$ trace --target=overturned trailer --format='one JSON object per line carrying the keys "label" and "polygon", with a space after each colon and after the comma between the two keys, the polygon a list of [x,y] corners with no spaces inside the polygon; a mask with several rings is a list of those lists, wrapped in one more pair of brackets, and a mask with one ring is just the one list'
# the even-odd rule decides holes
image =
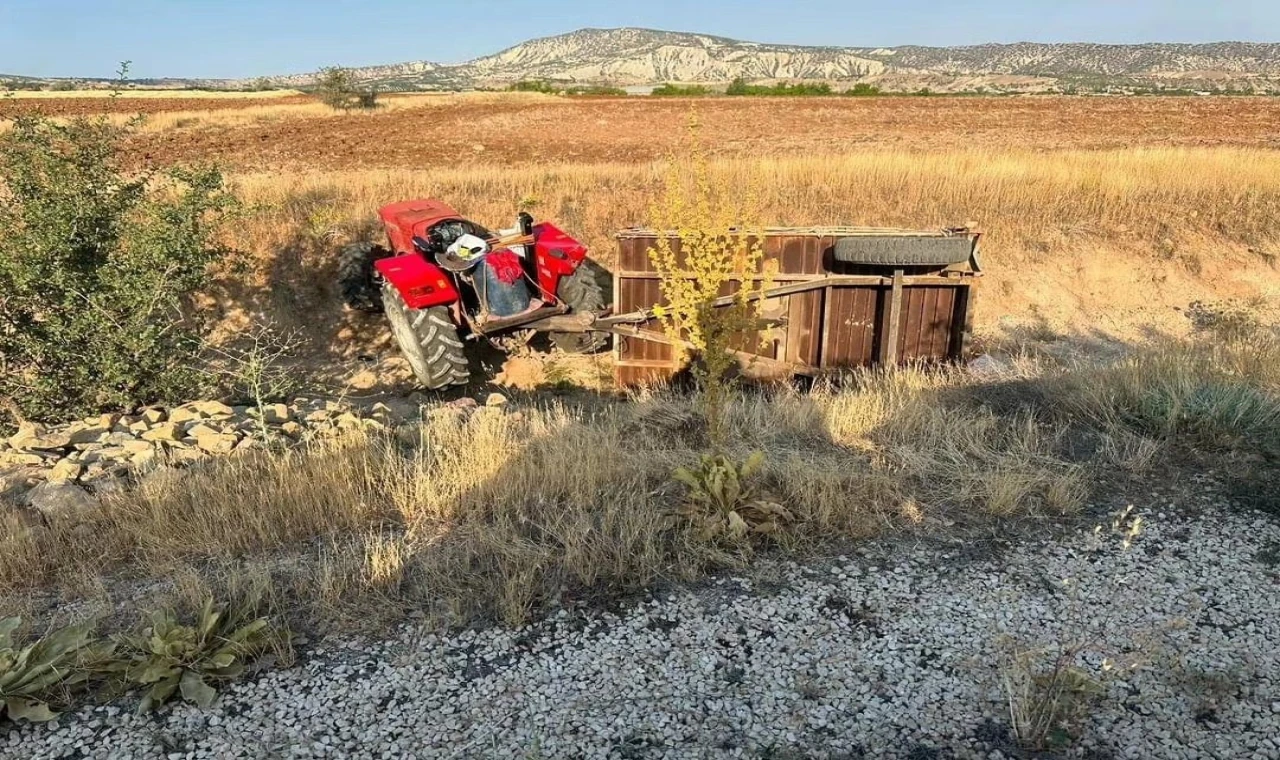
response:
{"label": "overturned trailer", "polygon": [[[776,262],[776,273],[769,277],[762,314],[773,326],[760,335],[744,336],[736,347],[745,371],[758,375],[798,374],[812,376],[852,367],[957,360],[964,355],[969,341],[981,267],[978,248],[980,233],[965,227],[927,231],[893,229],[832,227],[828,228],[767,228],[763,246],[764,261]],[[621,386],[664,380],[680,370],[680,351],[650,311],[661,302],[660,276],[651,262],[650,251],[662,238],[675,238],[675,234],[634,228],[617,234],[619,250],[614,275],[614,351],[616,379]],[[724,303],[732,301],[731,289],[725,289]],[[678,255],[679,239],[672,239]]]}

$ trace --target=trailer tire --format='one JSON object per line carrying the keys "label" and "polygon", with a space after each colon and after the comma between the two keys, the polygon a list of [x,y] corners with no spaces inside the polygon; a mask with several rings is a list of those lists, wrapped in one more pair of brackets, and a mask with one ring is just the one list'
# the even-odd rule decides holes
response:
{"label": "trailer tire", "polygon": [[[573,273],[559,282],[557,297],[570,308],[571,313],[589,313],[598,314],[604,311],[607,302],[601,278],[604,271],[598,264],[586,258]],[[594,331],[590,332],[550,332],[550,339],[555,346],[566,353],[594,353],[604,348],[608,343],[610,333]]]}
{"label": "trailer tire", "polygon": [[464,385],[470,380],[470,373],[462,342],[447,306],[436,306],[423,309],[409,308],[393,285],[384,282],[381,300],[395,338],[419,382],[427,389],[438,390],[455,385]]}
{"label": "trailer tire", "polygon": [[840,238],[835,243],[833,256],[836,261],[857,264],[891,266],[946,266],[961,263],[969,259],[973,250],[973,240],[966,236],[945,237],[882,237],[866,236]]}
{"label": "trailer tire", "polygon": [[348,245],[341,251],[338,262],[337,281],[343,302],[351,309],[364,312],[378,312],[382,307],[381,295],[375,276],[374,262],[391,254],[384,248],[368,241]]}

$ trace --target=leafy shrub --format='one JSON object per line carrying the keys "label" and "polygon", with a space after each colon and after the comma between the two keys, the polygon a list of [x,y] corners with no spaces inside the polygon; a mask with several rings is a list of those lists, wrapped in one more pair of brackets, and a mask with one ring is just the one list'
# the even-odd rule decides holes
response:
{"label": "leafy shrub", "polygon": [[515,92],[534,92],[548,94],[556,94],[560,92],[560,88],[550,82],[539,80],[523,80],[511,84],[507,88],[508,91]]}
{"label": "leafy shrub", "polygon": [[[777,263],[764,261],[759,187],[734,185],[712,175],[696,115],[690,115],[688,158],[671,158],[662,193],[649,212],[654,225],[663,233],[647,254],[658,276],[663,303],[653,311],[679,350],[695,354],[691,369],[699,387],[699,400],[706,419],[713,448],[722,446],[725,428],[724,411],[730,374],[739,362],[734,340],[741,342],[743,334],[759,330],[763,292],[768,290]],[[726,290],[732,293],[724,303],[719,299]]]}
{"label": "leafy shrub", "polygon": [[0,619],[0,705],[11,720],[47,721],[58,717],[51,706],[67,704],[72,691],[84,685],[91,678],[92,670],[87,666],[106,655],[92,635],[93,623],[86,623],[65,627],[54,631],[19,649],[14,640],[14,633],[21,623],[21,618]]}
{"label": "leafy shrub", "polygon": [[166,702],[178,691],[184,699],[204,708],[210,706],[218,694],[213,685],[235,679],[244,673],[247,664],[275,647],[281,635],[265,617],[253,617],[249,607],[230,608],[215,605],[210,597],[192,625],[181,624],[172,610],[152,612],[151,623],[141,634],[124,638],[128,659],[122,663],[125,679],[130,683],[149,687],[138,706],[142,714]]}
{"label": "leafy shrub", "polygon": [[354,72],[345,68],[335,66],[322,69],[314,91],[322,102],[336,110],[348,111],[356,108],[365,109],[375,109],[378,105],[377,100],[378,94],[375,87],[361,88]]}
{"label": "leafy shrub", "polygon": [[79,118],[63,123],[41,116],[18,116],[0,144],[0,284],[0,398],[10,398],[25,416],[40,418],[79,415],[189,394],[201,383],[194,361],[199,348],[198,327],[188,307],[192,293],[203,283],[207,265],[221,253],[212,236],[217,221],[234,201],[224,189],[222,174],[213,168],[127,171],[120,150],[137,121],[119,127],[103,117]]}
{"label": "leafy shrub", "polygon": [[619,97],[628,95],[627,91],[621,88],[604,85],[595,85],[591,86],[582,86],[569,88],[564,93],[570,96],[597,96],[602,97],[606,96],[615,97]]}
{"label": "leafy shrub", "polygon": [[764,463],[764,453],[755,452],[743,462],[739,463],[723,455],[703,455],[697,468],[678,468],[673,474],[673,478],[687,487],[687,503],[681,514],[698,522],[703,538],[712,538],[723,535],[737,539],[751,533],[773,533],[784,523],[794,519],[790,512],[780,505],[757,497],[751,482]]}

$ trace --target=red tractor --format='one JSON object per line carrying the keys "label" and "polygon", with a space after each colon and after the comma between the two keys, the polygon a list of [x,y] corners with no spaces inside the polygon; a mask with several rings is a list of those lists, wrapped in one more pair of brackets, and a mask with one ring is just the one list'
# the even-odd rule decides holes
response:
{"label": "red tractor", "polygon": [[388,246],[360,242],[345,249],[339,263],[339,283],[346,305],[362,311],[384,310],[400,347],[421,384],[430,390],[468,383],[469,371],[463,341],[489,337],[519,329],[546,332],[557,347],[574,352],[597,351],[607,343],[609,333],[590,329],[607,308],[600,268],[588,259],[586,247],[549,222],[535,223],[527,213],[519,214],[514,228],[493,232],[465,218],[444,202],[429,199],[398,202],[380,208],[379,215],[387,234]]}

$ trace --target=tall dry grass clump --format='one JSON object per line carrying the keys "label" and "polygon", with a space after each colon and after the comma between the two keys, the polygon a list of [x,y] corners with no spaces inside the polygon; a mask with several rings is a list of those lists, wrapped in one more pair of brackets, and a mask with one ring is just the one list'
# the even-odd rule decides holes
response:
{"label": "tall dry grass clump", "polygon": [[1227,446],[1241,442],[1280,458],[1280,339],[1266,327],[1250,334],[1231,336],[1212,335],[1195,343],[1168,342],[1155,349],[1134,353],[1106,366],[1066,377],[1071,412],[1105,429],[1133,429],[1142,434],[1167,439],[1181,439],[1209,446]]}

